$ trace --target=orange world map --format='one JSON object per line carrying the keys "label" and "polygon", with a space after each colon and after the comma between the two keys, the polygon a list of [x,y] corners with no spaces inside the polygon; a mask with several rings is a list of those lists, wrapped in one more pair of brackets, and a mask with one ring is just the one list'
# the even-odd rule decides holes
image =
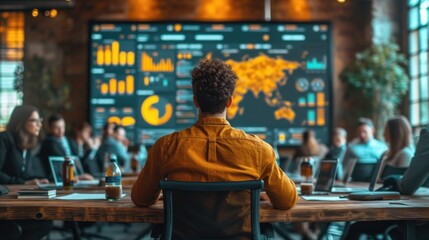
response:
{"label": "orange world map", "polygon": [[277,91],[279,86],[284,86],[287,82],[286,72],[292,74],[295,69],[301,67],[301,63],[294,61],[290,61],[277,57],[275,59],[261,53],[259,56],[252,58],[245,59],[241,61],[227,60],[226,63],[230,65],[237,74],[239,79],[237,83],[233,98],[233,102],[228,110],[227,115],[229,119],[234,119],[238,112],[241,116],[245,111],[244,107],[240,107],[240,103],[244,100],[244,97],[248,91],[252,92],[255,98],[259,98],[259,95],[262,91],[266,104],[277,109],[273,113],[276,120],[283,119],[293,122],[295,115],[291,102],[282,100],[281,94]]}

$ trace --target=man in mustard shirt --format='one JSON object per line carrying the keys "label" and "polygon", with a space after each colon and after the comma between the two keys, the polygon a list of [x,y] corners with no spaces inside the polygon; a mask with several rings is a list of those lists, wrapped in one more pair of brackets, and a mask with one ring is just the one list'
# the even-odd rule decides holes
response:
{"label": "man in mustard shirt", "polygon": [[[132,189],[131,196],[132,201],[138,206],[145,207],[152,205],[157,201],[160,195],[159,181],[165,179],[183,181],[208,182],[220,182],[254,180],[262,179],[265,183],[264,188],[273,206],[280,209],[289,209],[297,203],[298,195],[294,183],[276,164],[275,152],[271,146],[256,136],[247,134],[243,131],[233,128],[226,119],[227,108],[231,106],[234,91],[238,77],[231,67],[220,60],[203,60],[195,67],[192,73],[193,101],[199,112],[199,119],[192,127],[162,137],[154,144],[148,155],[147,161]],[[243,202],[241,198],[231,195],[229,201]],[[241,226],[241,231],[249,231],[249,226]]]}

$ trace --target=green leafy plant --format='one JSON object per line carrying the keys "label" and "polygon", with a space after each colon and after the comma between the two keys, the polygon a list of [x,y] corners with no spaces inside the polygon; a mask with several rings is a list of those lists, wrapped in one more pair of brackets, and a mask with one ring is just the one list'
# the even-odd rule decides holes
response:
{"label": "green leafy plant", "polygon": [[354,61],[343,70],[340,75],[340,79],[345,85],[345,96],[347,110],[345,112],[349,121],[355,121],[360,117],[364,116],[373,119],[377,130],[377,136],[381,136],[384,125],[387,119],[395,114],[397,107],[401,102],[403,96],[407,93],[409,85],[409,79],[406,69],[406,59],[403,54],[399,52],[399,47],[396,43],[388,42],[388,43],[373,44],[370,48],[356,54]]}
{"label": "green leafy plant", "polygon": [[24,102],[31,105],[38,107],[44,117],[48,117],[54,113],[63,113],[71,108],[70,93],[70,88],[69,84],[64,82],[61,77],[56,66],[50,64],[43,58],[36,55],[26,61],[24,64],[25,69],[22,83],[24,91]]}

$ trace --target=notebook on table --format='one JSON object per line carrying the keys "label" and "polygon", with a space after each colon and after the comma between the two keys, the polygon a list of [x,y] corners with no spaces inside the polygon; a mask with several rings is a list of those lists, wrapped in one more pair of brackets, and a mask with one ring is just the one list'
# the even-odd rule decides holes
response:
{"label": "notebook on table", "polygon": [[[62,172],[62,167],[64,160],[65,162],[65,157],[61,156],[51,156],[47,159],[49,159],[50,168],[53,175],[53,177],[54,183],[42,184],[38,184],[38,187],[42,189],[62,189],[63,185]],[[84,173],[82,165],[78,156],[70,156],[70,159],[74,162],[75,170],[75,176],[78,176],[83,174]],[[95,180],[82,180],[76,183],[75,184],[76,187],[83,186],[98,186],[99,184],[99,180],[97,179]]]}

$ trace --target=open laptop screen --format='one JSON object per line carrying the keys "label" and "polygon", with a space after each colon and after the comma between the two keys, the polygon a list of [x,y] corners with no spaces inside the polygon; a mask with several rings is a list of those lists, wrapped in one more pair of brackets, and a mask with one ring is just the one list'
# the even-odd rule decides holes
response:
{"label": "open laptop screen", "polygon": [[[51,156],[47,159],[49,159],[50,166],[53,176],[54,181],[56,185],[62,185],[63,180],[62,179],[62,166],[64,161],[64,157],[62,156]],[[80,160],[77,156],[70,156],[70,159],[74,162],[75,168],[75,175],[78,176],[84,173],[83,172],[82,166]]]}
{"label": "open laptop screen", "polygon": [[337,169],[338,160],[336,159],[325,159],[320,162],[319,172],[316,183],[315,190],[315,191],[330,192],[334,183]]}

